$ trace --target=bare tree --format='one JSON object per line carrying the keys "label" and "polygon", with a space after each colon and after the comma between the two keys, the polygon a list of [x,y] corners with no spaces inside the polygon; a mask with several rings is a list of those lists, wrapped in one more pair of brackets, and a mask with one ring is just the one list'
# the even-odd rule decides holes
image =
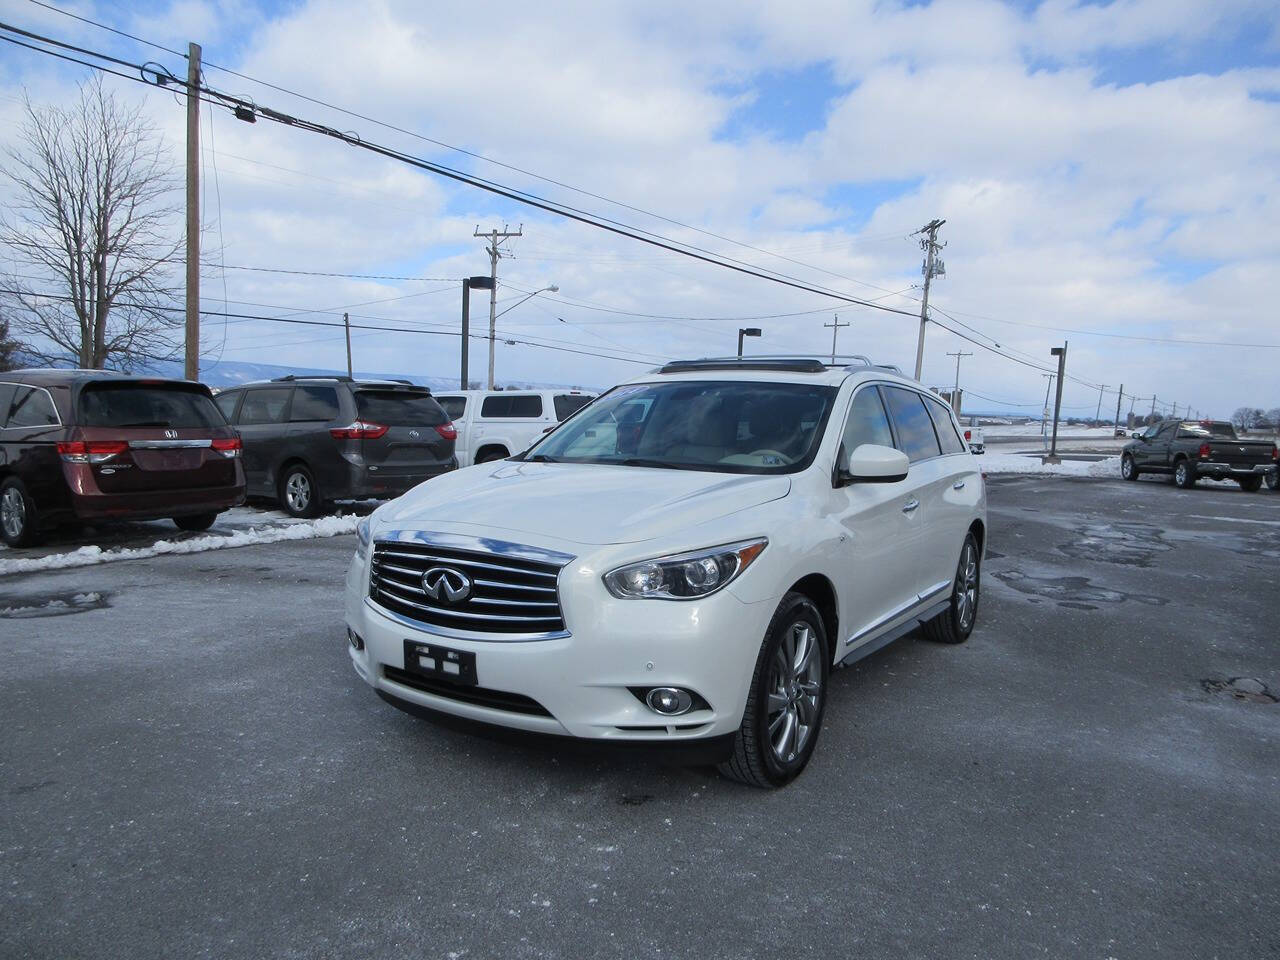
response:
{"label": "bare tree", "polygon": [[36,107],[26,98],[20,145],[7,150],[0,171],[15,187],[15,203],[0,216],[0,238],[18,268],[6,279],[8,316],[27,353],[39,363],[75,362],[79,367],[132,369],[149,361],[176,357],[178,346],[171,334],[181,315],[162,307],[174,304],[168,266],[181,247],[173,165],[158,131],[136,105],[121,104],[95,77],[81,85],[78,100],[67,106]]}
{"label": "bare tree", "polygon": [[1231,422],[1238,428],[1246,430],[1255,426],[1258,420],[1262,419],[1264,415],[1262,410],[1258,408],[1240,407],[1235,410],[1231,417]]}

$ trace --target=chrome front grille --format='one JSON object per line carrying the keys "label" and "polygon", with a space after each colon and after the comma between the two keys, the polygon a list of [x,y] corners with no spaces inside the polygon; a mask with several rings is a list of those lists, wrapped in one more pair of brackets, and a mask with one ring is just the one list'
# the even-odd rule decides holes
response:
{"label": "chrome front grille", "polygon": [[[465,538],[418,534],[392,540],[378,539],[373,548],[369,596],[375,603],[400,616],[444,632],[460,631],[483,634],[546,634],[565,631],[556,582],[560,570],[572,557],[493,541],[481,541],[488,549],[467,549],[454,545]],[[462,574],[470,585],[466,596],[450,601],[446,590],[437,588],[438,597],[432,597],[423,575],[442,569]],[[450,578],[455,587],[460,581]]]}

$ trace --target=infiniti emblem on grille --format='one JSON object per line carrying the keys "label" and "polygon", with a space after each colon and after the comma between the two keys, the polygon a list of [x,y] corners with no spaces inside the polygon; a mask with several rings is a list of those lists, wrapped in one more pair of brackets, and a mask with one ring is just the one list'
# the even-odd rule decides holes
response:
{"label": "infiniti emblem on grille", "polygon": [[471,594],[472,584],[468,576],[457,569],[446,567],[432,567],[422,574],[422,587],[430,598],[451,603],[458,603],[468,598]]}

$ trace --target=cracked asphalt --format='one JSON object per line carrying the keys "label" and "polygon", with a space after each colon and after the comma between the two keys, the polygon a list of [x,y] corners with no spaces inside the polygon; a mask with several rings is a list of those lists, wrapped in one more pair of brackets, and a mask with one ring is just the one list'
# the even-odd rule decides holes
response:
{"label": "cracked asphalt", "polygon": [[781,792],[752,791],[709,772],[538,748],[413,719],[385,705],[352,673],[344,647],[340,587],[353,538],[289,542],[0,578],[0,957],[698,957],[1226,958],[1280,955],[1280,709],[1279,615],[1280,495],[1209,483],[1189,492],[1152,479],[1137,483],[1028,477],[990,478],[990,543],[977,631],[957,649],[908,637],[834,677],[818,754],[803,777]]}

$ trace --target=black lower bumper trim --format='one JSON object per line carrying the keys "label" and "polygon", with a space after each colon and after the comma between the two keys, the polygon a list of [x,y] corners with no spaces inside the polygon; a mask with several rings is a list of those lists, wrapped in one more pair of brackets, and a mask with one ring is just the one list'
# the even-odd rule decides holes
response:
{"label": "black lower bumper trim", "polygon": [[599,759],[633,759],[677,766],[693,766],[712,765],[728,759],[732,753],[735,734],[692,739],[640,741],[636,740],[598,740],[527,731],[457,716],[402,699],[379,687],[375,692],[387,703],[408,714],[460,732],[511,745]]}

